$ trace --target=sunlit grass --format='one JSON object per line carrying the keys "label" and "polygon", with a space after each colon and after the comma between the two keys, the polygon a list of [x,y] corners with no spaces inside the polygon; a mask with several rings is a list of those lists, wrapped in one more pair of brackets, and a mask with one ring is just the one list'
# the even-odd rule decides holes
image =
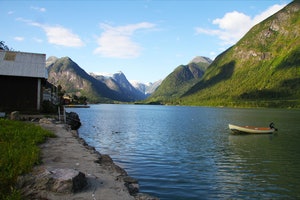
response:
{"label": "sunlit grass", "polygon": [[19,175],[30,172],[33,166],[40,163],[40,150],[37,145],[45,141],[46,137],[54,137],[54,134],[40,127],[28,122],[13,121],[5,119],[0,119],[0,199],[17,199],[21,198],[19,192],[15,190],[14,186],[16,182]]}

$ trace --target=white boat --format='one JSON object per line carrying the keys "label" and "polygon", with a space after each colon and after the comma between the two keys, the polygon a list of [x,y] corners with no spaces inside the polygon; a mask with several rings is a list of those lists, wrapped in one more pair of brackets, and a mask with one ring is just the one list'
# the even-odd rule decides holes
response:
{"label": "white boat", "polygon": [[229,128],[233,133],[242,134],[271,134],[278,130],[274,127],[274,123],[272,123],[268,126],[270,127],[264,127],[246,126],[240,126],[229,124]]}

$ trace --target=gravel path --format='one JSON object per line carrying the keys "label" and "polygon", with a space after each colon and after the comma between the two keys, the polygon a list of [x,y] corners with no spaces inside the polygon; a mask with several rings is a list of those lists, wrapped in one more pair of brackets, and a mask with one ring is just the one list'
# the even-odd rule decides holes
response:
{"label": "gravel path", "polygon": [[[84,141],[77,137],[76,136],[76,131],[68,130],[66,125],[62,124],[48,123],[39,123],[42,127],[55,133],[58,137],[54,138],[49,138],[46,142],[41,145],[42,157],[42,164],[34,168],[33,175],[37,171],[44,169],[51,171],[55,169],[74,169],[84,173],[87,179],[88,185],[80,191],[75,193],[63,194],[43,190],[41,191],[32,191],[30,192],[41,199],[57,200],[66,199],[72,199],[77,200],[81,199],[102,200],[127,200],[140,199],[130,195],[128,190],[124,183],[124,177],[128,178],[125,171],[113,163],[109,156],[101,155],[95,151],[92,147],[87,146]],[[144,200],[149,198],[140,198]]]}

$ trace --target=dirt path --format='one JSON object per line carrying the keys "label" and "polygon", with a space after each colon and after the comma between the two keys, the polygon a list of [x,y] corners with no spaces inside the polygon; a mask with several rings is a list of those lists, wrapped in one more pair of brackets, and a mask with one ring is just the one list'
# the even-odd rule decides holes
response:
{"label": "dirt path", "polygon": [[64,199],[72,199],[77,200],[81,199],[102,200],[130,200],[137,199],[129,194],[127,187],[124,184],[123,176],[126,176],[126,172],[112,163],[109,157],[103,157],[102,162],[99,161],[100,154],[94,151],[94,149],[85,145],[83,141],[75,137],[76,132],[68,130],[64,124],[57,124],[39,123],[43,128],[50,130],[58,136],[55,138],[49,138],[46,143],[41,145],[42,155],[42,165],[38,166],[36,170],[43,168],[50,171],[59,168],[75,169],[85,174],[88,185],[81,191],[69,194],[62,194],[46,191],[35,191],[40,193],[40,197],[53,200]]}

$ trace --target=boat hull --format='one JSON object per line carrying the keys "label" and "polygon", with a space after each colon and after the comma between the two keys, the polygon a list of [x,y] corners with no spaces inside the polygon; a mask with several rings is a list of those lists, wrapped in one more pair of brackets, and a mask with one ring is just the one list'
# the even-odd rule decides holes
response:
{"label": "boat hull", "polygon": [[238,134],[272,134],[275,130],[275,128],[263,127],[244,126],[240,126],[229,124],[229,128],[233,133]]}

